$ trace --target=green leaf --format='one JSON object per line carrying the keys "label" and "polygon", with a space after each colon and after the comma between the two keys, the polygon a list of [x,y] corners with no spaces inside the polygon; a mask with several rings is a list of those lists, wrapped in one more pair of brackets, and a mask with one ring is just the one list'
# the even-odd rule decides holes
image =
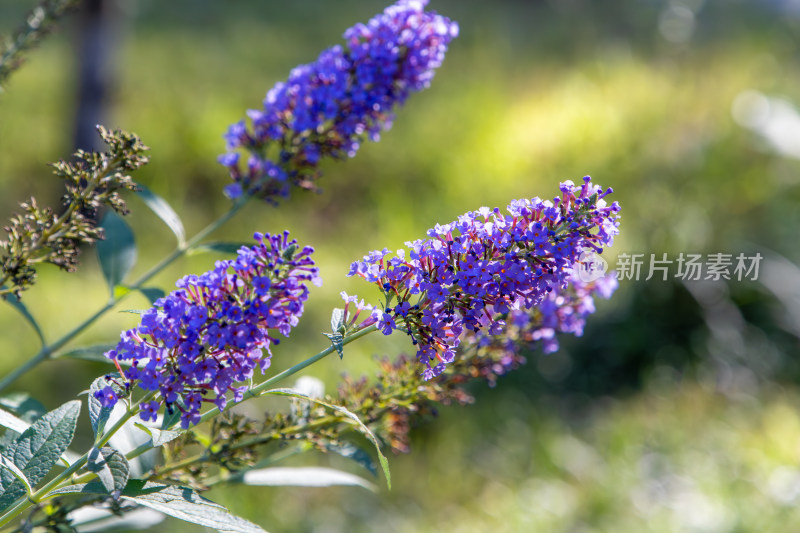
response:
{"label": "green leaf", "polygon": [[344,309],[338,308],[334,308],[332,312],[331,319],[331,331],[334,333],[345,333],[346,329],[344,318]]}
{"label": "green leaf", "polygon": [[[105,425],[108,420],[113,408],[103,407],[100,400],[95,396],[95,392],[99,391],[107,386],[111,386],[115,391],[119,395],[123,394],[123,389],[114,383],[107,380],[104,375],[95,379],[92,383],[89,390],[87,401],[91,425],[95,436],[101,435],[104,430]],[[121,376],[116,372],[108,375],[113,378],[121,379]]]}
{"label": "green leaf", "polygon": [[151,446],[154,448],[159,447],[173,440],[183,434],[185,431],[162,430],[144,425],[144,424],[136,422],[134,425],[147,433],[151,436]]}
{"label": "green leaf", "polygon": [[373,476],[377,476],[377,467],[371,456],[362,448],[351,443],[326,442],[322,444],[323,448],[328,451],[332,452],[355,462],[367,469]]}
{"label": "green leaf", "polygon": [[[72,441],[81,404],[79,400],[74,400],[44,415],[7,446],[4,453],[26,476],[30,484],[34,486],[45,477]],[[7,470],[1,470],[0,475],[0,510],[6,509],[19,497],[25,495],[25,487],[16,477]]]}
{"label": "green leaf", "polygon": [[130,480],[128,485],[122,493],[122,498],[182,520],[215,529],[222,532],[241,533],[266,533],[259,526],[232,514],[224,507],[201,496],[191,488],[148,482],[141,480]]}
{"label": "green leaf", "polygon": [[85,506],[70,513],[70,526],[75,530],[82,533],[92,531],[96,532],[107,531],[127,531],[142,530],[149,531],[167,518],[164,514],[145,507],[136,507],[130,510],[126,510],[122,515],[115,514],[111,509]]}
{"label": "green leaf", "polygon": [[149,310],[145,309],[127,309],[125,310],[121,310],[118,312],[123,313],[127,313],[131,314],[142,315],[144,314]]}
{"label": "green leaf", "polygon": [[[6,397],[0,398],[0,405],[7,407],[15,407],[23,416],[20,418],[7,411],[0,409],[0,426],[5,427],[7,430],[0,439],[0,450],[4,450],[8,444],[15,440],[19,435],[29,428],[32,422],[40,417],[45,413],[45,409],[38,401],[24,393],[15,393]],[[68,456],[72,453],[68,451],[61,455],[61,460],[70,465],[74,459]]]}
{"label": "green leaf", "polygon": [[36,399],[26,393],[16,392],[0,397],[0,407],[1,407],[15,414],[23,420],[30,423],[43,415],[46,411],[45,407]]}
{"label": "green leaf", "polygon": [[242,475],[242,482],[247,485],[264,486],[293,486],[316,487],[339,486],[359,486],[375,492],[377,488],[374,484],[354,474],[334,469],[322,467],[274,467],[247,471]]}
{"label": "green leaf", "polygon": [[139,291],[149,300],[151,304],[154,304],[156,300],[162,298],[167,294],[162,289],[153,287],[149,287],[147,288],[140,288]]}
{"label": "green leaf", "polygon": [[77,493],[99,495],[105,495],[110,494],[99,480],[95,479],[88,483],[71,485],[54,489],[48,494],[47,498],[65,494],[73,494]]}
{"label": "green leaf", "polygon": [[136,192],[145,203],[171,230],[175,234],[179,246],[185,245],[185,231],[181,220],[179,216],[165,200],[151,191],[145,186],[138,184],[139,190]]}
{"label": "green leaf", "polygon": [[129,471],[129,464],[125,457],[118,451],[110,447],[97,448],[93,447],[89,452],[87,464],[87,469],[91,472],[97,474],[99,480],[107,491],[113,495],[115,499],[118,499],[119,495],[126,485],[128,481]]}
{"label": "green leaf", "polygon": [[[109,344],[98,345],[78,348],[62,354],[58,354],[57,358],[69,358],[78,359],[96,362],[102,362],[113,365],[113,361],[105,356],[105,353],[115,348],[117,345]],[[133,360],[121,360],[117,362],[123,366],[129,366]]]}
{"label": "green leaf", "polygon": [[100,264],[111,294],[113,297],[115,287],[121,284],[124,279],[136,262],[137,252],[133,232],[123,218],[110,209],[105,215],[100,225],[104,232],[104,239],[97,242],[96,247]]}
{"label": "green leaf", "polygon": [[29,423],[4,410],[0,410],[0,426],[1,426],[20,434],[24,432],[30,425]]}
{"label": "green leaf", "polygon": [[373,444],[377,452],[382,469],[386,478],[388,488],[391,489],[391,478],[388,461],[381,451],[379,442],[372,431],[353,413],[344,407],[333,404],[301,394],[292,389],[271,389],[262,394],[271,394],[303,399],[326,407],[343,415],[353,423]]}
{"label": "green leaf", "polygon": [[328,337],[334,347],[339,355],[340,359],[343,359],[343,335],[340,333],[332,333],[334,334],[327,333],[323,333],[324,336]]}
{"label": "green leaf", "polygon": [[[13,294],[7,294],[4,299],[17,310],[33,328],[42,345],[47,345],[42,331],[38,323],[22,302]],[[5,288],[4,284],[0,288]]]}
{"label": "green leaf", "polygon": [[188,250],[187,255],[192,255],[201,253],[212,252],[228,255],[236,255],[238,251],[242,246],[247,247],[251,247],[253,243],[237,242],[223,242],[211,242],[198,245]]}
{"label": "green leaf", "polygon": [[[162,421],[161,430],[168,430],[180,422],[181,410],[176,406],[172,408],[172,412],[170,414],[169,410],[165,410]],[[181,405],[182,401],[179,397],[177,403]]]}
{"label": "green leaf", "polygon": [[10,459],[3,455],[0,455],[0,467],[8,470],[24,486],[26,495],[31,495],[33,491],[33,488],[25,475]]}

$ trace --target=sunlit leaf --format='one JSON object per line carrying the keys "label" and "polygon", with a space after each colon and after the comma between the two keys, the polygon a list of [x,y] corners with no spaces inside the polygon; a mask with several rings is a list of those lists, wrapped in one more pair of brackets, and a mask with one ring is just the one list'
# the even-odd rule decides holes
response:
{"label": "sunlit leaf", "polygon": [[343,345],[344,345],[343,341],[344,339],[342,334],[338,333],[333,334],[327,333],[323,333],[331,342],[332,345],[336,350],[340,358],[343,359]]}
{"label": "sunlit leaf", "polygon": [[377,452],[381,466],[386,477],[387,485],[391,489],[391,478],[388,461],[381,451],[379,442],[372,431],[353,413],[344,407],[328,403],[318,399],[305,395],[299,393],[292,389],[272,389],[262,394],[271,394],[299,398],[322,405],[343,415],[361,431],[373,444]]}
{"label": "sunlit leaf", "polygon": [[359,486],[372,491],[378,490],[374,484],[354,474],[334,469],[322,467],[273,467],[263,469],[246,471],[242,477],[243,483],[248,485],[267,486],[293,486],[316,487],[339,486]]}
{"label": "sunlit leaf", "polygon": [[30,424],[8,412],[4,410],[0,410],[0,426],[1,426],[16,432],[17,433],[21,433],[25,431],[30,425]]}
{"label": "sunlit leaf", "polygon": [[91,472],[95,473],[100,481],[108,492],[117,497],[127,483],[129,474],[129,464],[125,457],[118,451],[110,447],[97,448],[93,447],[89,453],[87,463],[87,469]]}
{"label": "sunlit leaf", "polygon": [[163,430],[147,426],[141,423],[135,423],[134,425],[151,436],[151,443],[152,447],[159,447],[169,442],[182,435],[185,431]]}
{"label": "sunlit leaf", "polygon": [[[109,418],[113,408],[103,406],[100,400],[95,395],[96,392],[100,391],[109,386],[119,395],[123,393],[122,388],[106,379],[106,376],[102,376],[95,379],[92,383],[89,390],[87,401],[91,425],[95,436],[101,434],[104,430],[105,425]],[[121,379],[119,372],[107,375],[113,379]]]}
{"label": "sunlit leaf", "polygon": [[[30,485],[34,486],[45,477],[72,441],[81,404],[79,400],[73,400],[52,411],[45,414],[6,447],[3,454],[16,465],[26,476]],[[0,510],[6,509],[18,498],[26,494],[25,486],[9,470],[5,469],[0,472]]]}
{"label": "sunlit leaf", "polygon": [[116,530],[139,530],[144,529],[149,530],[166,519],[164,514],[148,508],[141,507],[126,511],[123,515],[119,516],[109,510],[90,506],[85,506],[70,512],[67,517],[71,525],[83,533]]}
{"label": "sunlit leaf", "polygon": [[135,480],[131,480],[122,494],[122,498],[185,521],[212,528],[222,532],[239,533],[266,533],[257,525],[232,514],[224,507],[201,496],[191,488]]}
{"label": "sunlit leaf", "polygon": [[33,490],[31,485],[24,473],[9,459],[5,456],[0,454],[0,467],[7,470],[24,486],[26,494],[30,495]]}
{"label": "sunlit leaf", "polygon": [[151,191],[145,186],[138,184],[139,186],[137,193],[151,210],[165,223],[176,236],[179,246],[183,246],[185,242],[185,229],[179,216],[165,200]]}

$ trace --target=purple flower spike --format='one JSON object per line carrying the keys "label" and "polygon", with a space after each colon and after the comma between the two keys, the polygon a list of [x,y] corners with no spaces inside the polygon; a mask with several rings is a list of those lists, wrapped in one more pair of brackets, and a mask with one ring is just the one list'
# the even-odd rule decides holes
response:
{"label": "purple flower spike", "polygon": [[[322,52],[315,62],[294,68],[285,82],[278,83],[268,92],[261,109],[248,111],[249,123],[240,121],[232,125],[224,136],[228,152],[219,158],[239,188],[226,188],[226,194],[233,199],[243,192],[273,202],[280,196],[288,195],[290,183],[305,189],[314,188],[314,180],[319,176],[318,165],[325,158],[341,159],[354,156],[365,139],[377,141],[381,130],[390,129],[395,108],[403,103],[410,94],[429,87],[435,69],[441,65],[449,43],[458,33],[458,25],[447,18],[424,10],[427,0],[400,0],[365,24],[358,24],[344,32],[345,46],[337,45]],[[249,159],[244,168],[238,150],[249,152]]]}
{"label": "purple flower spike", "polygon": [[561,195],[552,201],[543,201],[538,198],[511,201],[504,216],[499,209],[483,209],[463,215],[451,223],[437,226],[426,233],[430,238],[406,243],[410,251],[401,250],[391,259],[386,252],[374,252],[351,265],[350,275],[358,275],[377,285],[386,296],[386,309],[374,314],[383,333],[388,335],[395,329],[406,331],[418,347],[417,357],[425,366],[423,376],[428,379],[439,375],[454,358],[455,349],[463,342],[487,345],[492,337],[514,331],[524,340],[544,342],[546,352],[557,350],[556,330],[581,335],[586,315],[594,311],[592,296],[598,294],[609,297],[617,281],[610,277],[584,282],[574,273],[583,253],[600,251],[611,244],[618,231],[620,209],[618,203],[607,205],[603,197],[610,193],[591,183],[587,176],[581,186],[568,180],[560,185]]}
{"label": "purple flower spike", "polygon": [[[153,307],[144,313],[138,326],[121,334],[121,339],[115,350],[105,353],[110,359],[130,362],[131,366],[122,371],[126,386],[159,392],[156,399],[142,404],[140,415],[144,421],[155,420],[161,405],[180,410],[183,428],[197,423],[204,402],[225,406],[230,392],[236,401],[246,388],[237,385],[250,379],[258,368],[262,373],[269,367],[272,345],[279,343],[278,334],[288,336],[302,314],[308,294],[307,282],[321,283],[309,247],[301,248],[285,233],[277,235],[255,233],[256,246],[240,248],[236,259],[217,262],[214,269],[199,276],[187,276],[175,283],[179,289],[156,301]],[[118,398],[112,387],[108,386],[96,393],[104,407],[114,406]]]}

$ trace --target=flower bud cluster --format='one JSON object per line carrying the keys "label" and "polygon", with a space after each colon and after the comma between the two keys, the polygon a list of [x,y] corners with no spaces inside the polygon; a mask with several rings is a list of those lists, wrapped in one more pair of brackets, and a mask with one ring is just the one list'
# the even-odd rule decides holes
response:
{"label": "flower bud cluster", "polygon": [[[349,276],[358,275],[379,286],[386,297],[384,309],[374,311],[371,318],[387,336],[397,329],[404,330],[418,347],[417,357],[425,366],[424,375],[427,380],[441,373],[455,357],[455,352],[466,332],[495,336],[505,331],[508,317],[518,310],[529,311],[544,304],[548,316],[558,317],[559,300],[548,300],[548,295],[566,290],[570,283],[574,265],[585,249],[600,253],[605,246],[610,246],[618,230],[620,208],[617,202],[607,206],[604,197],[612,192],[592,184],[588,175],[581,186],[569,181],[560,184],[561,194],[552,201],[543,201],[538,198],[512,201],[504,215],[497,209],[484,208],[461,216],[457,221],[428,230],[429,238],[406,243],[411,251],[400,250],[390,259],[388,249],[373,252],[351,265]],[[566,319],[570,314],[564,309],[561,316]]]}
{"label": "flower bud cluster", "polygon": [[[212,402],[224,410],[231,392],[235,401],[240,401],[247,388],[238,384],[252,377],[257,367],[262,373],[270,366],[271,346],[280,343],[277,334],[288,336],[302,314],[308,293],[307,282],[321,284],[309,247],[299,249],[295,240],[289,241],[287,231],[280,235],[254,234],[258,244],[250,248],[242,247],[236,259],[217,262],[214,269],[199,276],[186,276],[177,282],[178,289],[155,302],[153,307],[144,313],[138,326],[123,333],[116,348],[105,355],[117,363],[130,364],[122,373],[123,385],[128,393],[135,385],[146,391],[157,391],[156,399],[141,404],[141,419],[154,420],[162,404],[171,412],[178,408],[181,413],[181,424],[185,428],[199,421],[201,408],[204,402]],[[119,398],[110,384],[96,393],[104,406],[112,406]]]}
{"label": "flower bud cluster", "polygon": [[[254,195],[272,201],[278,196],[287,196],[290,184],[312,189],[320,161],[326,157],[337,159],[354,156],[365,139],[378,140],[380,130],[390,128],[395,106],[402,104],[411,92],[419,91],[429,86],[435,69],[441,65],[449,42],[459,33],[457,24],[442,16],[423,10],[428,0],[400,0],[365,24],[358,24],[344,32],[345,46],[338,45],[323,51],[315,62],[293,68],[287,81],[276,84],[267,94],[262,109],[248,111],[250,124],[243,120],[232,125],[225,135],[228,152],[218,158],[229,170],[234,183],[226,187],[226,194],[233,198],[243,194]],[[249,154],[248,161],[240,161],[240,148]]]}
{"label": "flower bud cluster", "polygon": [[110,131],[98,125],[98,130],[103,140],[109,147],[108,152],[100,153],[77,150],[71,162],[61,161],[53,164],[55,174],[66,181],[66,193],[62,199],[65,209],[59,216],[49,207],[39,207],[35,199],[21,204],[23,214],[14,216],[5,228],[9,238],[0,242],[0,287],[0,295],[14,293],[17,297],[36,282],[35,264],[45,261],[67,271],[76,270],[81,244],[89,244],[103,238],[103,230],[96,225],[98,208],[107,205],[122,215],[129,213],[119,190],[136,190],[137,186],[128,173],[146,164],[149,160],[143,153],[148,149],[136,135],[122,131]]}

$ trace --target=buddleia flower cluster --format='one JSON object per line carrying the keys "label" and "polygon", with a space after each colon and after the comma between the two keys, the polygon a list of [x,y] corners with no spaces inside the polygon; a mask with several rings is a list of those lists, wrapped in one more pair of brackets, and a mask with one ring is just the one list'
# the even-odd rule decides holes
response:
{"label": "buddleia flower cluster", "polygon": [[439,375],[456,356],[456,350],[467,333],[495,336],[506,332],[509,316],[514,320],[516,312],[536,309],[551,316],[559,315],[547,306],[560,307],[559,300],[547,298],[568,289],[576,262],[586,250],[600,254],[604,247],[612,245],[618,230],[620,206],[616,201],[609,206],[604,199],[612,190],[604,191],[587,176],[580,186],[568,180],[560,185],[561,195],[550,201],[537,198],[512,201],[505,214],[498,209],[485,208],[460,216],[456,222],[436,226],[427,232],[429,238],[406,243],[408,251],[401,249],[391,258],[389,249],[374,251],[351,265],[349,276],[357,275],[378,286],[385,297],[383,309],[375,309],[370,317],[387,336],[397,329],[407,332],[417,347],[416,358],[425,365],[423,373],[426,380]]}
{"label": "buddleia flower cluster", "polygon": [[[344,375],[333,395],[325,396],[325,402],[342,406],[365,422],[377,437],[396,453],[407,453],[410,449],[410,429],[437,415],[439,406],[453,404],[464,406],[476,401],[466,385],[475,380],[482,380],[494,387],[498,378],[525,363],[524,348],[543,347],[546,353],[557,349],[554,332],[581,334],[586,317],[594,310],[594,297],[609,297],[617,285],[616,277],[610,274],[590,282],[573,275],[566,290],[554,290],[547,294],[543,303],[528,310],[520,309],[510,313],[503,336],[489,336],[482,332],[467,332],[458,349],[456,358],[437,379],[425,380],[405,354],[392,359],[384,357],[377,360],[378,374],[373,378]],[[256,446],[278,441],[295,440],[305,441],[324,451],[338,450],[347,447],[341,440],[341,431],[351,426],[347,417],[332,417],[329,409],[305,405],[306,409],[300,417],[293,412],[286,415],[272,414],[266,418],[260,431],[252,431],[256,422],[240,416],[232,425],[225,422],[210,429],[211,438],[225,441],[228,445],[218,452],[207,451],[206,459],[218,464],[256,457]],[[371,317],[359,323],[360,314],[370,315],[371,306],[358,298],[341,293],[346,302],[344,311],[348,328],[375,322]],[[176,480],[202,486],[204,476],[211,475],[206,469],[197,467],[179,471]],[[171,451],[181,453],[183,445],[174,440]]]}
{"label": "buddleia flower cluster", "polygon": [[[161,407],[165,406],[168,412],[180,410],[182,428],[198,423],[203,403],[212,403],[224,410],[230,393],[235,401],[240,401],[247,387],[241,383],[250,379],[258,368],[262,373],[270,366],[271,346],[279,343],[278,334],[288,336],[302,314],[308,294],[307,283],[322,284],[311,256],[312,247],[298,248],[297,241],[288,239],[288,232],[277,235],[255,233],[256,246],[240,248],[236,259],[217,262],[214,269],[203,274],[186,276],[177,282],[178,289],[158,300],[143,314],[137,327],[122,333],[120,343],[105,355],[117,364],[122,374],[121,379],[108,376],[109,384],[95,393],[105,407],[113,406],[122,394],[130,394],[134,387],[157,393],[156,398],[140,405],[142,420],[155,420]],[[121,363],[130,366],[122,371]]]}
{"label": "buddleia flower cluster", "polygon": [[106,153],[89,152],[78,150],[71,161],[60,161],[53,164],[55,175],[65,180],[66,192],[62,199],[64,210],[60,215],[47,207],[40,207],[34,198],[22,204],[23,213],[12,218],[8,226],[4,227],[9,237],[0,244],[0,296],[12,293],[17,297],[34,283],[36,278],[35,265],[42,262],[50,263],[70,272],[77,268],[80,245],[89,244],[103,238],[103,230],[97,226],[98,210],[104,205],[123,215],[129,213],[120,190],[136,190],[137,186],[128,173],[147,163],[149,159],[143,154],[148,149],[136,135],[122,131],[110,131],[98,125],[99,134],[110,149]]}
{"label": "buddleia flower cluster", "polygon": [[546,354],[553,353],[559,349],[558,333],[571,334],[578,337],[582,336],[587,317],[595,311],[595,297],[609,298],[618,286],[617,278],[611,273],[587,282],[574,274],[568,278],[566,288],[560,287],[549,292],[540,304],[527,309],[516,309],[511,311],[505,319],[506,325],[503,335],[492,336],[483,331],[466,333],[462,343],[473,348],[477,358],[484,362],[479,371],[479,376],[485,379],[491,387],[496,384],[497,378],[517,368],[527,360],[522,353],[524,348],[531,350],[539,348]]}
{"label": "buddleia flower cluster", "polygon": [[[262,109],[248,111],[249,123],[243,120],[232,125],[225,135],[228,152],[218,159],[227,167],[234,182],[225,189],[227,196],[254,195],[271,201],[288,194],[290,184],[310,189],[318,175],[318,165],[326,157],[336,159],[354,156],[365,139],[378,140],[380,131],[391,126],[394,109],[405,101],[409,94],[428,87],[436,69],[442,62],[449,43],[458,33],[458,25],[447,18],[424,10],[427,0],[401,0],[365,24],[358,24],[344,32],[345,46],[338,45],[323,51],[315,62],[296,67],[285,82],[278,83],[267,93]],[[247,161],[242,160],[243,153],[247,154]]]}
{"label": "buddleia flower cluster", "polygon": [[461,406],[475,402],[465,385],[474,380],[483,380],[491,386],[496,385],[497,379],[525,363],[524,348],[531,349],[541,347],[546,354],[558,350],[557,333],[568,333],[578,336],[582,335],[586,317],[594,311],[594,297],[609,298],[617,286],[616,276],[609,274],[592,281],[586,281],[575,275],[571,276],[566,289],[555,289],[548,293],[540,304],[528,309],[512,310],[506,319],[507,325],[502,335],[488,335],[485,330],[465,332],[454,360],[436,380],[424,380],[406,356],[402,355],[394,360],[384,358],[378,361],[379,372],[375,379],[344,377],[338,388],[338,393],[334,401],[371,422],[370,428],[397,453],[408,453],[410,444],[409,430],[424,420],[437,415],[437,405],[456,403]]}

